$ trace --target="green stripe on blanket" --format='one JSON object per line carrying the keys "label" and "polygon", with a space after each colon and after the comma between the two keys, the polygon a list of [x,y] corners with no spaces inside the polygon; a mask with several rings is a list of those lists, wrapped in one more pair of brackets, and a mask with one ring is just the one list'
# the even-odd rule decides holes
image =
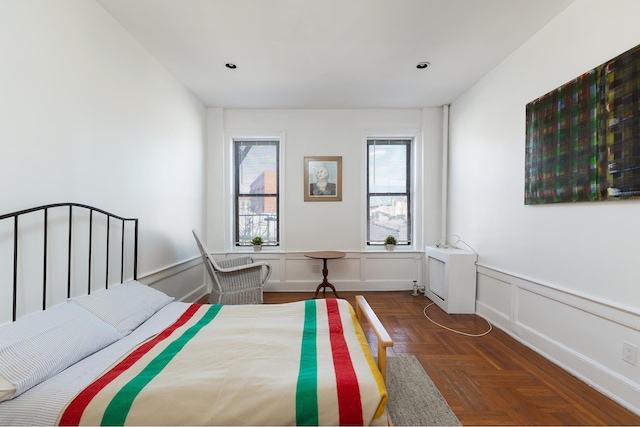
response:
{"label": "green stripe on blanket", "polygon": [[135,398],[141,392],[144,387],[156,377],[176,355],[200,330],[214,319],[222,307],[222,305],[212,305],[198,322],[187,330],[149,363],[139,374],[130,381],[116,394],[107,407],[101,421],[101,425],[124,425],[127,416]]}
{"label": "green stripe on blanket", "polygon": [[297,385],[296,396],[296,425],[315,426],[319,425],[318,410],[317,381],[317,362],[316,339],[316,300],[307,300],[305,303],[305,309],[304,326],[302,338],[300,367]]}

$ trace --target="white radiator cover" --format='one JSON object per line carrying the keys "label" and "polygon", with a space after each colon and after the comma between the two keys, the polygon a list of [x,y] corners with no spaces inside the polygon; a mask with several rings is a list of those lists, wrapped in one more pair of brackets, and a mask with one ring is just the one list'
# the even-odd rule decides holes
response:
{"label": "white radiator cover", "polygon": [[476,289],[476,268],[477,254],[455,248],[440,248],[433,246],[425,246],[427,274],[428,282],[424,294],[449,314],[464,314],[475,313]]}

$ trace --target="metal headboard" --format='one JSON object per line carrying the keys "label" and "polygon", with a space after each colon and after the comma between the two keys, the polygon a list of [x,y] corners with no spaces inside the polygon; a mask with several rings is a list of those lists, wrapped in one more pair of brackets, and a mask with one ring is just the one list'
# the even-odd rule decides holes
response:
{"label": "metal headboard", "polygon": [[17,311],[18,283],[18,245],[19,241],[18,232],[19,218],[24,215],[39,211],[43,211],[43,225],[44,229],[43,248],[44,246],[42,289],[42,310],[46,310],[47,282],[48,216],[49,209],[68,207],[68,242],[67,265],[67,298],[71,297],[72,238],[73,230],[73,208],[89,210],[89,224],[88,237],[89,241],[88,266],[88,288],[87,293],[91,293],[92,244],[93,236],[93,218],[94,212],[106,216],[106,261],[105,288],[109,287],[109,259],[110,237],[109,229],[112,219],[122,221],[120,283],[124,282],[125,260],[125,223],[134,223],[133,280],[137,279],[138,226],[138,219],[121,217],[91,206],[75,203],[56,203],[27,209],[7,214],[0,215],[0,221],[13,219],[13,307],[12,320],[16,321]]}

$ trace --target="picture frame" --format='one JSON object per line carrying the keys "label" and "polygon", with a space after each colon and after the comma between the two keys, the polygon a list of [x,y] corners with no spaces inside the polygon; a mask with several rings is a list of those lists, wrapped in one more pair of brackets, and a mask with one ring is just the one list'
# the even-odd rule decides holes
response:
{"label": "picture frame", "polygon": [[342,156],[304,156],[304,202],[333,202],[342,201]]}

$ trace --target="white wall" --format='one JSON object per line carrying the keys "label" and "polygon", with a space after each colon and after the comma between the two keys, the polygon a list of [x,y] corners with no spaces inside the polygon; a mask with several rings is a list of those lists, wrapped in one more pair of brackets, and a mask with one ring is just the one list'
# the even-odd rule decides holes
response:
{"label": "white wall", "polygon": [[449,232],[459,235],[479,252],[478,298],[477,310],[520,339],[548,356],[635,411],[640,411],[638,392],[640,385],[640,368],[621,361],[622,340],[640,345],[640,289],[637,272],[640,201],[583,202],[524,206],[525,108],[527,103],[640,43],[640,28],[637,24],[640,2],[633,0],[576,0],[562,13],[451,106],[449,206]]}
{"label": "white wall", "polygon": [[[268,289],[304,290],[315,289],[320,274],[310,268],[316,262],[303,257],[304,251],[337,250],[348,252],[347,259],[330,261],[330,281],[343,289],[409,289],[414,279],[422,280],[421,252],[425,242],[434,243],[438,240],[440,221],[440,191],[442,109],[371,110],[230,110],[211,108],[208,112],[208,219],[207,243],[212,251],[224,254],[231,251],[232,212],[229,188],[231,177],[229,145],[232,135],[281,135],[284,146],[281,167],[284,179],[281,218],[281,245],[277,250],[262,252],[258,257],[272,263],[274,270]],[[392,254],[367,249],[364,240],[366,220],[365,199],[365,155],[366,136],[373,134],[415,134],[418,147],[416,163],[419,177],[414,196],[418,204],[416,243],[412,251],[403,252],[401,247]],[[305,156],[342,156],[343,178],[343,198],[341,202],[303,202],[303,160]],[[384,258],[393,260],[385,263]]]}
{"label": "white wall", "polygon": [[[191,232],[193,227],[204,227],[205,107],[149,54],[103,9],[92,0],[3,0],[0,4],[0,172],[0,214],[44,204],[69,201],[93,205],[119,215],[140,217],[139,276],[143,279],[151,273],[158,286],[175,296],[183,297],[203,282],[177,285],[178,281],[164,279],[167,268],[190,260],[198,254]],[[2,264],[0,272],[10,271]]]}

